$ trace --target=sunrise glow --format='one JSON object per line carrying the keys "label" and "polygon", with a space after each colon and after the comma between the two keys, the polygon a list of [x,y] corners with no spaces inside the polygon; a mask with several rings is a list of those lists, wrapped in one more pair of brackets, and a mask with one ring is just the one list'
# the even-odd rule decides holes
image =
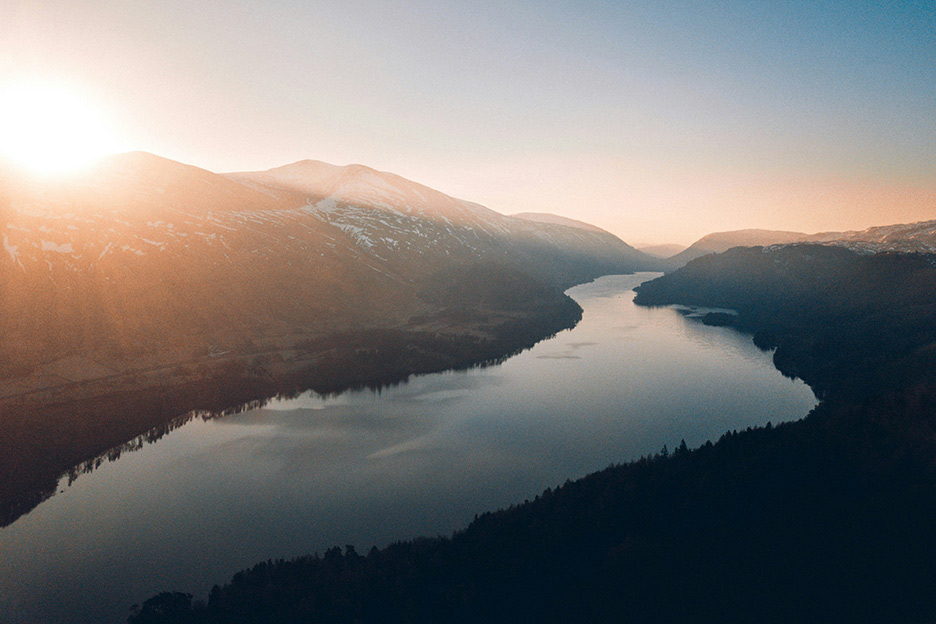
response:
{"label": "sunrise glow", "polygon": [[0,155],[23,165],[34,171],[47,174],[71,171],[87,165],[104,155],[119,151],[123,148],[104,116],[90,103],[73,91],[51,85],[19,84],[0,88]]}

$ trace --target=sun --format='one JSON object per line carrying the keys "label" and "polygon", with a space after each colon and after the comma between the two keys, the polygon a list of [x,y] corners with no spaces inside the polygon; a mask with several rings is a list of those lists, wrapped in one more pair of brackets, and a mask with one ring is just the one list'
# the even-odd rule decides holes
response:
{"label": "sun", "polygon": [[0,86],[0,156],[17,162],[38,173],[48,174],[74,171],[90,164],[102,156],[125,150],[102,114],[75,92],[57,86],[30,84]]}

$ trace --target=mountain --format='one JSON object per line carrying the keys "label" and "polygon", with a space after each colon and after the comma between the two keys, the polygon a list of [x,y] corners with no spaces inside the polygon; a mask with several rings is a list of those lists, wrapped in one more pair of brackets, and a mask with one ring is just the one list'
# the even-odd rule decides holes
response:
{"label": "mountain", "polygon": [[796,232],[755,229],[747,229],[734,231],[719,232],[706,235],[682,251],[668,258],[668,262],[675,268],[683,265],[696,258],[713,253],[720,253],[734,247],[743,246],[761,246],[790,243],[804,240],[810,236],[804,233]]}
{"label": "mountain", "polygon": [[[205,170],[142,153],[132,153],[109,159],[88,175],[56,183],[19,178],[4,184],[6,199],[0,218],[4,252],[0,258],[0,324],[1,379],[39,371],[39,386],[58,376],[70,380],[96,369],[122,370],[144,360],[151,364],[203,356],[210,350],[226,350],[278,331],[314,332],[368,320],[406,303],[350,235],[313,217],[301,196],[283,194],[275,198]],[[53,363],[63,356],[84,361],[74,372],[65,372]],[[359,306],[363,297],[372,300],[371,306]]]}
{"label": "mountain", "polygon": [[936,254],[885,252],[871,254],[835,244],[798,243],[764,248],[734,248],[720,254],[701,257],[675,271],[638,287],[635,302],[641,305],[663,305],[676,304],[733,309],[737,314],[708,314],[705,322],[728,325],[754,334],[754,341],[764,349],[776,349],[773,360],[782,373],[804,379],[820,398],[828,399],[833,391],[852,399],[886,386],[911,381],[909,370],[932,371],[936,330]]}
{"label": "mountain", "polygon": [[936,252],[936,220],[914,223],[872,227],[861,231],[828,232],[812,235],[806,240],[810,242],[819,242],[847,247],[859,251],[878,253],[885,251],[931,253]]}
{"label": "mountain", "polygon": [[86,173],[56,180],[33,177],[13,167],[0,165],[0,482],[0,525],[7,523],[52,493],[60,474],[192,409],[224,409],[283,392],[311,388],[325,393],[353,385],[391,383],[412,374],[481,363],[525,347],[578,321],[582,310],[561,291],[601,275],[649,268],[654,261],[603,230],[518,220],[390,174],[357,165],[339,167],[309,160],[262,172],[222,175],[139,151],[110,157]]}
{"label": "mountain", "polygon": [[662,244],[658,245],[653,245],[638,247],[639,250],[647,254],[663,259],[669,258],[687,249],[686,245],[672,244]]}
{"label": "mountain", "polygon": [[[805,242],[846,247],[860,252],[873,253],[888,251],[930,253],[936,252],[936,220],[913,223],[871,227],[861,231],[825,232],[810,234],[795,232],[752,229],[713,233],[705,236],[680,253],[668,258],[671,268],[678,268],[699,257],[714,253],[721,253],[733,247],[770,246]],[[648,253],[652,251],[642,249]]]}
{"label": "mountain", "polygon": [[409,276],[421,276],[440,267],[467,262],[487,261],[504,262],[543,281],[565,287],[603,274],[647,269],[655,266],[655,261],[604,230],[574,220],[557,217],[535,220],[505,216],[475,203],[457,199],[394,174],[378,171],[362,165],[335,166],[317,161],[307,160],[265,171],[230,173],[229,178],[275,196],[285,192],[302,194],[318,217],[345,232],[354,239],[360,251],[379,264],[393,267]]}
{"label": "mountain", "polygon": [[[455,199],[405,179],[358,165],[338,167],[309,160],[265,172],[225,176],[144,153],[130,153],[108,159],[87,175],[56,182],[28,178],[13,172],[0,173],[0,229],[2,233],[0,323],[0,379],[38,373],[36,388],[58,375],[70,380],[93,369],[124,370],[129,361],[167,362],[238,348],[291,333],[315,334],[371,323],[403,319],[424,310],[414,294],[421,279],[456,266],[487,261],[505,264],[562,287],[602,274],[646,268],[652,261],[607,232],[513,219],[472,203]],[[63,357],[77,358],[89,366],[69,374],[47,365]],[[7,394],[20,388],[6,385]]]}

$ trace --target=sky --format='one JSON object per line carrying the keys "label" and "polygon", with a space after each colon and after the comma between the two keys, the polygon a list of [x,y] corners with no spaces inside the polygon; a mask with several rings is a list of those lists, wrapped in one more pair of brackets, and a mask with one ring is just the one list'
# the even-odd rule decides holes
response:
{"label": "sky", "polygon": [[551,212],[597,224],[633,244],[688,243],[708,233],[745,227],[817,232],[936,218],[936,2],[766,2],[742,1],[604,2],[403,0],[394,2],[339,1],[11,0],[0,4],[0,84],[26,81],[58,85],[78,94],[104,116],[124,150],[143,150],[218,172],[264,169],[308,158],[339,164],[360,163],[397,174],[504,213]]}

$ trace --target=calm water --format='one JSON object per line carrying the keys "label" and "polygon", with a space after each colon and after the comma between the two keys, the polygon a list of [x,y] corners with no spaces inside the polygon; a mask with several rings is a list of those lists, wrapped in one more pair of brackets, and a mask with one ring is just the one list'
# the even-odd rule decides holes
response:
{"label": "calm water", "polygon": [[468,523],[478,513],[533,497],[543,489],[600,468],[678,445],[682,438],[693,447],[733,429],[803,417],[816,402],[806,385],[784,378],[772,367],[770,355],[757,350],[747,336],[689,321],[672,309],[642,309],[632,305],[633,286],[654,275],[608,276],[568,291],[585,309],[581,324],[493,368],[422,376],[384,392],[352,391],[330,399],[307,395],[218,420],[194,420],[156,442],[85,475],[9,527],[0,530],[0,619],[4,622],[121,622],[132,604],[162,590],[178,589],[204,596],[213,584],[227,581],[235,571],[264,559],[295,556],[336,545],[355,544],[359,552],[411,536],[445,534]]}

